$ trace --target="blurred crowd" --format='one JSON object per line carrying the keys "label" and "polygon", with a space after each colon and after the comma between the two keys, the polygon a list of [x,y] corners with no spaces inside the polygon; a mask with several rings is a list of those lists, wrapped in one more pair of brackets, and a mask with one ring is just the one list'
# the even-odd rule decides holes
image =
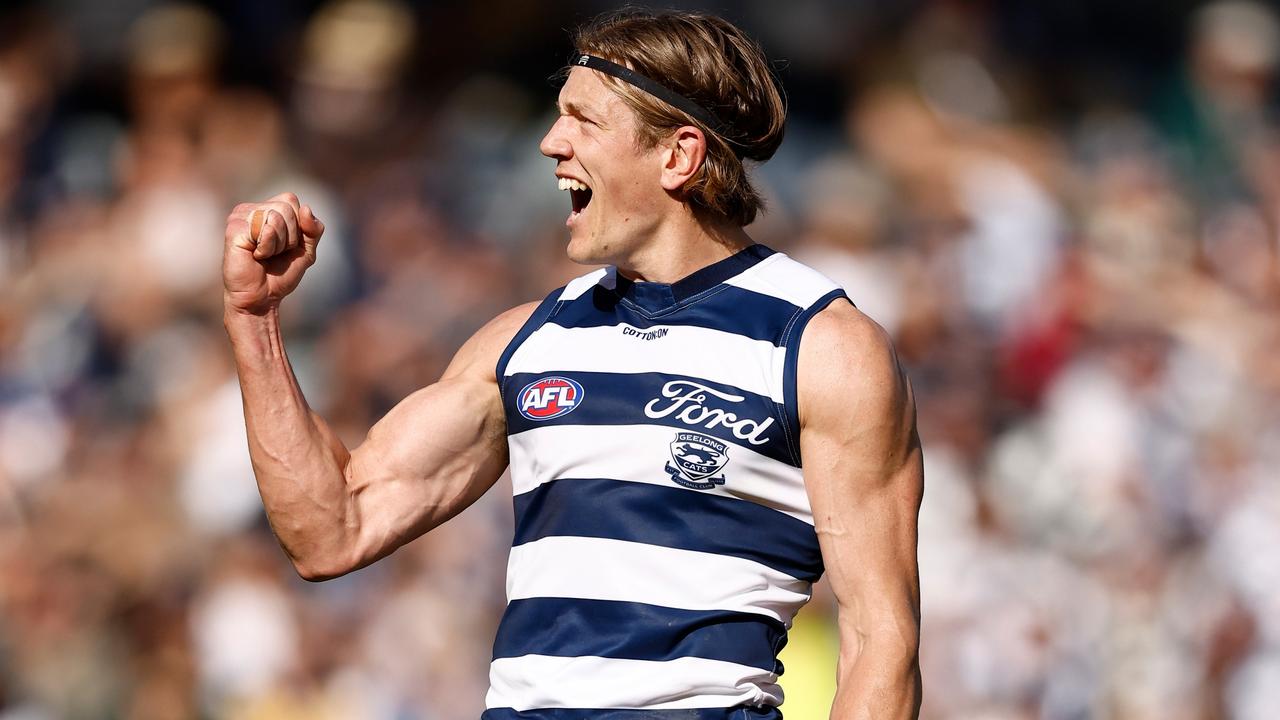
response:
{"label": "blurred crowd", "polygon": [[[510,488],[501,483],[469,511],[389,558],[350,577],[314,586],[296,578],[266,527],[248,459],[237,384],[221,325],[220,258],[224,217],[234,203],[294,190],[328,225],[316,265],[283,308],[290,356],[309,401],[351,445],[398,399],[435,379],[460,343],[488,318],[584,272],[562,257],[568,203],[536,145],[553,118],[550,76],[569,53],[564,29],[605,7],[588,1],[539,16],[522,3],[401,5],[395,0],[334,0],[314,5],[126,3],[61,2],[0,8],[0,720],[128,718],[476,718],[482,706],[511,530]],[[878,16],[869,3],[802,0],[787,6],[746,1],[731,16],[763,39],[793,97],[790,135],[776,159],[754,171],[771,204],[751,235],[826,272],[891,333],[916,385],[927,482],[920,522],[925,719],[1274,719],[1280,700],[1280,121],[1276,115],[1280,14],[1249,0],[1180,4],[1141,41],[1170,55],[1152,64],[1076,49],[1056,63],[1025,49],[1065,5],[1011,12],[999,3],[913,2]],[[832,664],[834,604],[820,585],[785,656],[788,719],[820,717]]]}

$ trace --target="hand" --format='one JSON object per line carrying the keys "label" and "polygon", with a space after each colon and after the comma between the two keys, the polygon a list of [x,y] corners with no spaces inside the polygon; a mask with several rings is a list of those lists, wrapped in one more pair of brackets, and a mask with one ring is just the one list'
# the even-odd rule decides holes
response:
{"label": "hand", "polygon": [[238,204],[227,218],[223,259],[224,302],[227,309],[257,315],[278,306],[281,300],[296,288],[305,272],[315,261],[318,242],[325,228],[307,205],[302,205],[294,193],[281,193],[264,202]]}

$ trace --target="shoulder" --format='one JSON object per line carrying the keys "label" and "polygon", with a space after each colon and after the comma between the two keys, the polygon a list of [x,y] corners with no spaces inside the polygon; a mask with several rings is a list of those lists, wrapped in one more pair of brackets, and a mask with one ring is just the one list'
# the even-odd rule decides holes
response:
{"label": "shoulder", "polygon": [[[837,303],[820,313],[802,339],[799,385],[801,425],[800,440],[806,468],[805,481],[813,497],[823,497],[837,487],[860,494],[890,488],[903,503],[902,508],[918,507],[923,485],[923,464],[912,389],[887,333],[870,318],[846,303]],[[834,511],[815,509],[828,523]]]}
{"label": "shoulder", "polygon": [[491,381],[496,381],[494,369],[503,352],[542,303],[530,302],[512,308],[496,316],[474,333],[459,350],[443,376],[447,378],[459,375],[475,375]]}
{"label": "shoulder", "polygon": [[826,427],[877,424],[881,422],[914,422],[910,385],[888,333],[869,317],[848,302],[833,302],[815,315],[810,321],[801,338],[797,381],[801,429],[818,424]]}
{"label": "shoulder", "polygon": [[533,301],[516,306],[498,315],[488,322],[476,333],[475,338],[488,343],[499,343],[503,346],[512,339],[519,330],[529,319],[541,303],[537,301]]}

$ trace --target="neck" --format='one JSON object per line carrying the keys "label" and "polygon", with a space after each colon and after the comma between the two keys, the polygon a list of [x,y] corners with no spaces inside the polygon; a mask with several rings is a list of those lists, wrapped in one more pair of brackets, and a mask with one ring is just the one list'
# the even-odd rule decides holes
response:
{"label": "neck", "polygon": [[624,260],[616,263],[619,274],[631,280],[671,284],[707,266],[731,256],[755,243],[743,229],[735,225],[706,222],[687,211],[670,222],[659,225],[650,240]]}

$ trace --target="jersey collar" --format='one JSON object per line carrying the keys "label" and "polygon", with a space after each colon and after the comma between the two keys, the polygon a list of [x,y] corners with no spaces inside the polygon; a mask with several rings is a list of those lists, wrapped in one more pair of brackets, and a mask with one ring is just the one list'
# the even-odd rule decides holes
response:
{"label": "jersey collar", "polygon": [[754,244],[728,257],[704,267],[671,284],[629,280],[617,272],[615,267],[609,267],[608,278],[613,282],[615,291],[619,296],[649,312],[655,312],[671,308],[739,274],[776,252],[761,244]]}

